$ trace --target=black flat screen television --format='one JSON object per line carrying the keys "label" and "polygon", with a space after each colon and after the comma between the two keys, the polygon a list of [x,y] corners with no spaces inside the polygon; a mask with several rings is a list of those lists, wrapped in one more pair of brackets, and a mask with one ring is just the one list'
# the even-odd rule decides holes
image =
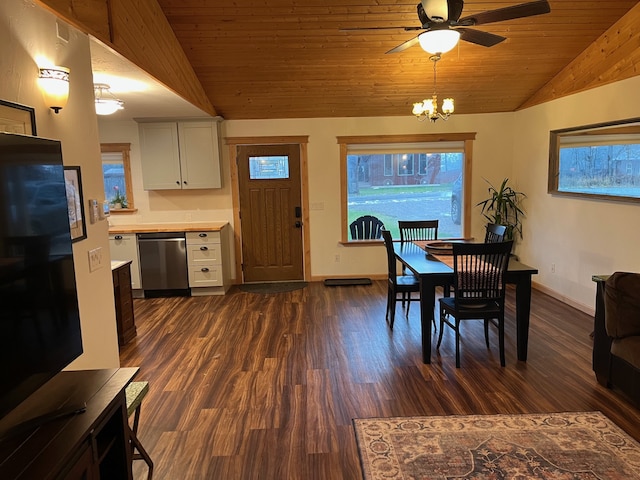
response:
{"label": "black flat screen television", "polygon": [[82,344],[72,248],[61,146],[59,141],[23,135],[0,133],[0,419],[4,416],[81,354]]}

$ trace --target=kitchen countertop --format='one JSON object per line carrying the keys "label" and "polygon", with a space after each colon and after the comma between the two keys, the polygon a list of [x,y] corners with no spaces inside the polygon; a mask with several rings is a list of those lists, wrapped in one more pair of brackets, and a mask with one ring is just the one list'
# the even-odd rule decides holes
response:
{"label": "kitchen countertop", "polygon": [[124,265],[132,263],[132,261],[131,260],[125,261],[112,260],[111,263],[111,269],[112,271],[117,269]]}
{"label": "kitchen countertop", "polygon": [[148,223],[124,225],[114,225],[109,227],[109,234],[115,234],[138,233],[169,232],[212,231],[220,231],[229,222],[190,222],[186,223]]}

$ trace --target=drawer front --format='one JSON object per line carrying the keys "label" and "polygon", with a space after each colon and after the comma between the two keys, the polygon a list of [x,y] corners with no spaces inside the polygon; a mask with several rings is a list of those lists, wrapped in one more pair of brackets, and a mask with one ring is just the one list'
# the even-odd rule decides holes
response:
{"label": "drawer front", "polygon": [[223,286],[222,266],[211,264],[209,265],[189,266],[189,287]]}
{"label": "drawer front", "polygon": [[123,252],[130,258],[113,258],[119,260],[132,260],[131,255],[135,253],[135,256],[137,256],[137,238],[135,234],[110,234],[109,238],[118,253]]}
{"label": "drawer front", "polygon": [[220,239],[220,232],[215,232],[209,231],[207,232],[203,231],[201,232],[186,232],[186,240],[187,244],[208,244],[215,243],[219,244],[221,240]]}
{"label": "drawer front", "polygon": [[214,264],[218,265],[222,264],[221,255],[221,249],[220,244],[209,244],[191,245],[187,244],[187,253],[188,263],[191,265],[210,264]]}

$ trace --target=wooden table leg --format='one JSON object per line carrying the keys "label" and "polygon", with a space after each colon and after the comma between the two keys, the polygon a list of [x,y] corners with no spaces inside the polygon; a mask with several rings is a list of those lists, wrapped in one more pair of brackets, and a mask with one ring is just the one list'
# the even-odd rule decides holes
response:
{"label": "wooden table leg", "polygon": [[516,316],[517,338],[517,356],[519,361],[526,361],[528,352],[528,335],[530,319],[531,293],[531,275],[519,275],[516,284]]}
{"label": "wooden table leg", "polygon": [[435,295],[435,284],[426,277],[421,275],[420,280],[420,301],[421,319],[422,343],[423,363],[430,364],[431,348],[431,327],[434,317]]}

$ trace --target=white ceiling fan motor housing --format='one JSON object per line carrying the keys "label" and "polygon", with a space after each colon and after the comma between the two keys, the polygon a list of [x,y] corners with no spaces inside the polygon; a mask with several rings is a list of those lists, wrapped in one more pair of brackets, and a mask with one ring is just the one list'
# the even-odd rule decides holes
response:
{"label": "white ceiling fan motor housing", "polygon": [[448,4],[447,0],[421,0],[422,6],[425,12],[430,20],[436,23],[445,23],[448,19]]}

